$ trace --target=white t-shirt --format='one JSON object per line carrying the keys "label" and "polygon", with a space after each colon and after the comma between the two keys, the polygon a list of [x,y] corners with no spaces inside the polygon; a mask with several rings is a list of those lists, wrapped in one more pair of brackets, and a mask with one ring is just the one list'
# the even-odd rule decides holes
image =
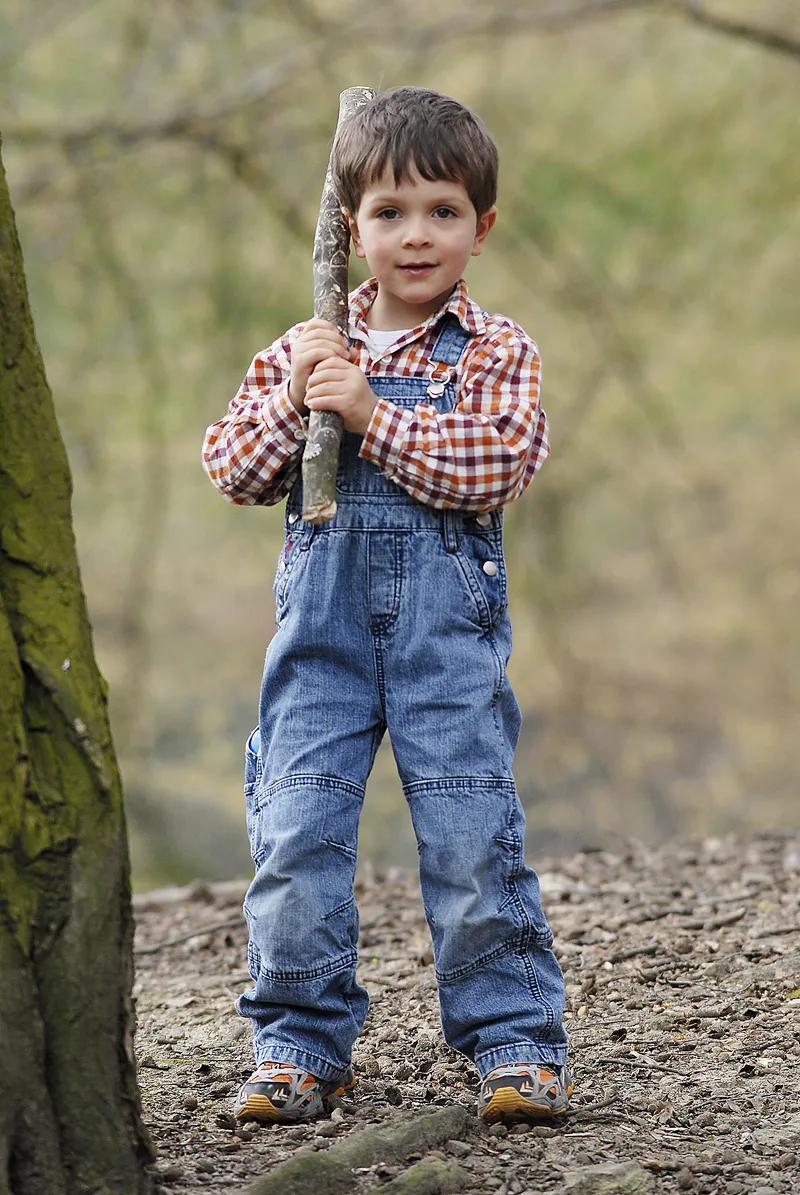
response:
{"label": "white t-shirt", "polygon": [[[381,356],[412,329],[403,329],[386,331],[380,330],[368,329],[368,345],[374,356]],[[363,333],[359,333],[360,337],[363,338]]]}

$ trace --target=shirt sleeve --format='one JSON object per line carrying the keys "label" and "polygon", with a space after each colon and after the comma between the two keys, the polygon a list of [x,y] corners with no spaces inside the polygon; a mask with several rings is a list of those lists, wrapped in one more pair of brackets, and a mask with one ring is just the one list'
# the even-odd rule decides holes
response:
{"label": "shirt sleeve", "polygon": [[255,356],[237,394],[230,402],[226,415],[207,429],[202,454],[203,464],[213,484],[227,500],[240,505],[274,505],[288,493],[299,473],[308,424],[289,399],[290,356],[291,346],[302,326],[298,325],[267,349]]}
{"label": "shirt sleeve", "polygon": [[523,492],[549,454],[548,423],[539,400],[541,365],[537,346],[516,325],[502,326],[477,342],[466,353],[456,406],[450,413],[440,413],[431,405],[419,404],[411,411],[382,398],[377,402],[361,448],[362,457],[375,463],[386,476],[424,503],[435,508],[485,512],[507,504]]}

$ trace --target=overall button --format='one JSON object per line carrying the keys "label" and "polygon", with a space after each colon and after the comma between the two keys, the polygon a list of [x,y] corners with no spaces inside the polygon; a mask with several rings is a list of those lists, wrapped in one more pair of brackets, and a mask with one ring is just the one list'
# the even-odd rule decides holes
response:
{"label": "overall button", "polygon": [[493,560],[487,560],[482,566],[484,573],[488,576],[495,576],[498,572],[498,566]]}
{"label": "overall button", "polygon": [[295,512],[293,512],[288,515],[288,521],[290,524],[294,524],[298,521],[299,515]]}
{"label": "overall button", "polygon": [[476,522],[481,526],[487,526],[491,525],[491,513],[483,513],[476,516]]}

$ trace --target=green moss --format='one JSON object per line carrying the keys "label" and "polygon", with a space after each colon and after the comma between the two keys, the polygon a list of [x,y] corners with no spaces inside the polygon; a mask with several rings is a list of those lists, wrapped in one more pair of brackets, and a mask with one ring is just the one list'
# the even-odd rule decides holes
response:
{"label": "green moss", "polygon": [[[129,869],[120,780],[111,745],[104,688],[95,662],[72,531],[70,474],[30,316],[18,238],[0,165],[0,937],[13,961],[0,978],[0,1072],[3,1076],[3,1101],[14,1113],[0,1122],[0,1191],[7,1168],[14,1176],[14,1195],[38,1195],[41,1190],[137,1195],[148,1189],[143,1167],[151,1153],[139,1114],[139,1098],[130,1054],[132,946]],[[37,1091],[35,1115],[27,1117],[32,1091]],[[23,1015],[15,993],[26,990]],[[27,1118],[44,1133],[28,1133]]]}

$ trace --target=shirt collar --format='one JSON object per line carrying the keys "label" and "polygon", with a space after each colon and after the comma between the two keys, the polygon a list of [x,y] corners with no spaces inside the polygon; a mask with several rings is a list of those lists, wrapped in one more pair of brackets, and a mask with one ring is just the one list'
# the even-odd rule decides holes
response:
{"label": "shirt collar", "polygon": [[[403,343],[409,342],[431,329],[447,314],[453,314],[465,331],[476,336],[484,335],[486,331],[486,323],[480,307],[469,298],[466,283],[462,277],[455,285],[447,300],[423,322],[403,337]],[[349,297],[349,308],[350,320],[355,329],[368,338],[368,331],[366,317],[377,296],[378,290],[378,281],[372,277],[352,292]]]}

